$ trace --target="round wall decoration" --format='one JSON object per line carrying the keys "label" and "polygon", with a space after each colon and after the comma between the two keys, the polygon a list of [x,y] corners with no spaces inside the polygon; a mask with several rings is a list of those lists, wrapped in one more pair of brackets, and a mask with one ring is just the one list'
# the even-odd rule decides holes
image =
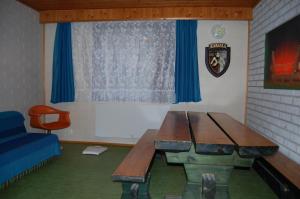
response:
{"label": "round wall decoration", "polygon": [[217,24],[213,26],[211,30],[211,33],[214,38],[219,39],[223,38],[225,34],[225,27],[221,26],[223,25]]}

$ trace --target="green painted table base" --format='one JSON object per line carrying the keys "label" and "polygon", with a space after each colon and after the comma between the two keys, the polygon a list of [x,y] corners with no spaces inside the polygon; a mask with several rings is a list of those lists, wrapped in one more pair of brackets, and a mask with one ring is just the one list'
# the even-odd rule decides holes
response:
{"label": "green painted table base", "polygon": [[[150,199],[149,187],[150,183],[150,174],[148,174],[147,179],[145,183],[131,182],[122,182],[122,187],[123,191],[122,194],[121,199]],[[136,193],[131,189],[135,186],[138,185],[138,188]]]}
{"label": "green painted table base", "polygon": [[183,199],[206,199],[202,195],[202,175],[206,173],[214,174],[216,182],[216,192],[215,199],[230,199],[229,190],[229,182],[232,171],[234,166],[245,167],[251,167],[254,159],[248,158],[242,158],[235,152],[230,155],[207,155],[199,154],[195,153],[194,147],[192,146],[189,152],[180,152],[176,153],[170,152],[166,152],[167,161],[170,163],[180,163],[184,165],[185,170],[187,178],[187,183],[184,192],[182,196]]}
{"label": "green painted table base", "polygon": [[[200,184],[188,183],[187,183],[185,187],[184,192],[182,196],[182,199],[207,199],[202,195],[201,186],[198,185]],[[215,199],[228,199],[230,198],[228,188],[227,186],[217,186],[216,192]]]}

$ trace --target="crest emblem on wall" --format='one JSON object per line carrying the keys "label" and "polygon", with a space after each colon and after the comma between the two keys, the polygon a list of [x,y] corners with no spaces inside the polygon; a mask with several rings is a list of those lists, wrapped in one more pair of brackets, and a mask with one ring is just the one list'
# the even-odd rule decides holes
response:
{"label": "crest emblem on wall", "polygon": [[228,45],[224,43],[212,43],[207,47],[205,49],[205,60],[207,68],[212,75],[216,77],[219,77],[223,75],[227,70],[230,64],[230,47],[226,46]]}

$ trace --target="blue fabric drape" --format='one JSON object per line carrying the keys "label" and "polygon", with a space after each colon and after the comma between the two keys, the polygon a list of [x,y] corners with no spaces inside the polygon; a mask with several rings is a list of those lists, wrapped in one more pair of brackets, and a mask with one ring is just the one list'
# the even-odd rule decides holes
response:
{"label": "blue fabric drape", "polygon": [[61,154],[60,146],[57,135],[52,134],[36,133],[27,133],[26,129],[24,125],[24,118],[22,114],[18,112],[14,111],[5,111],[0,113],[0,185],[10,180],[14,177],[27,170],[32,168],[45,160]]}
{"label": "blue fabric drape", "polygon": [[176,50],[175,73],[175,85],[176,103],[183,102],[197,102],[201,101],[199,79],[198,66],[197,43],[197,20],[177,20],[176,23]]}
{"label": "blue fabric drape", "polygon": [[57,135],[52,134],[50,135],[38,133],[24,133],[26,134],[22,137],[17,138],[0,144],[0,185],[16,176],[21,173],[39,164],[43,161],[51,158],[55,156],[59,156],[61,154],[59,141]]}
{"label": "blue fabric drape", "polygon": [[73,102],[75,98],[74,77],[73,71],[72,50],[71,27],[71,23],[58,23],[56,31],[54,48],[53,59],[53,67],[52,86],[51,101],[52,103],[67,102]]}

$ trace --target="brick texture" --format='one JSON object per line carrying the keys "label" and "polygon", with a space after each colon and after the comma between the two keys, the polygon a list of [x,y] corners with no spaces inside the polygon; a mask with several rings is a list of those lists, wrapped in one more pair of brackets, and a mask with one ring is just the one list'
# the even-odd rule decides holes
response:
{"label": "brick texture", "polygon": [[264,50],[265,34],[292,18],[300,14],[300,0],[262,0],[253,11],[253,21],[251,22],[249,58],[248,85],[247,119],[248,126],[258,132],[276,142],[280,147],[280,151],[300,164],[300,90],[263,89],[264,73]]}

